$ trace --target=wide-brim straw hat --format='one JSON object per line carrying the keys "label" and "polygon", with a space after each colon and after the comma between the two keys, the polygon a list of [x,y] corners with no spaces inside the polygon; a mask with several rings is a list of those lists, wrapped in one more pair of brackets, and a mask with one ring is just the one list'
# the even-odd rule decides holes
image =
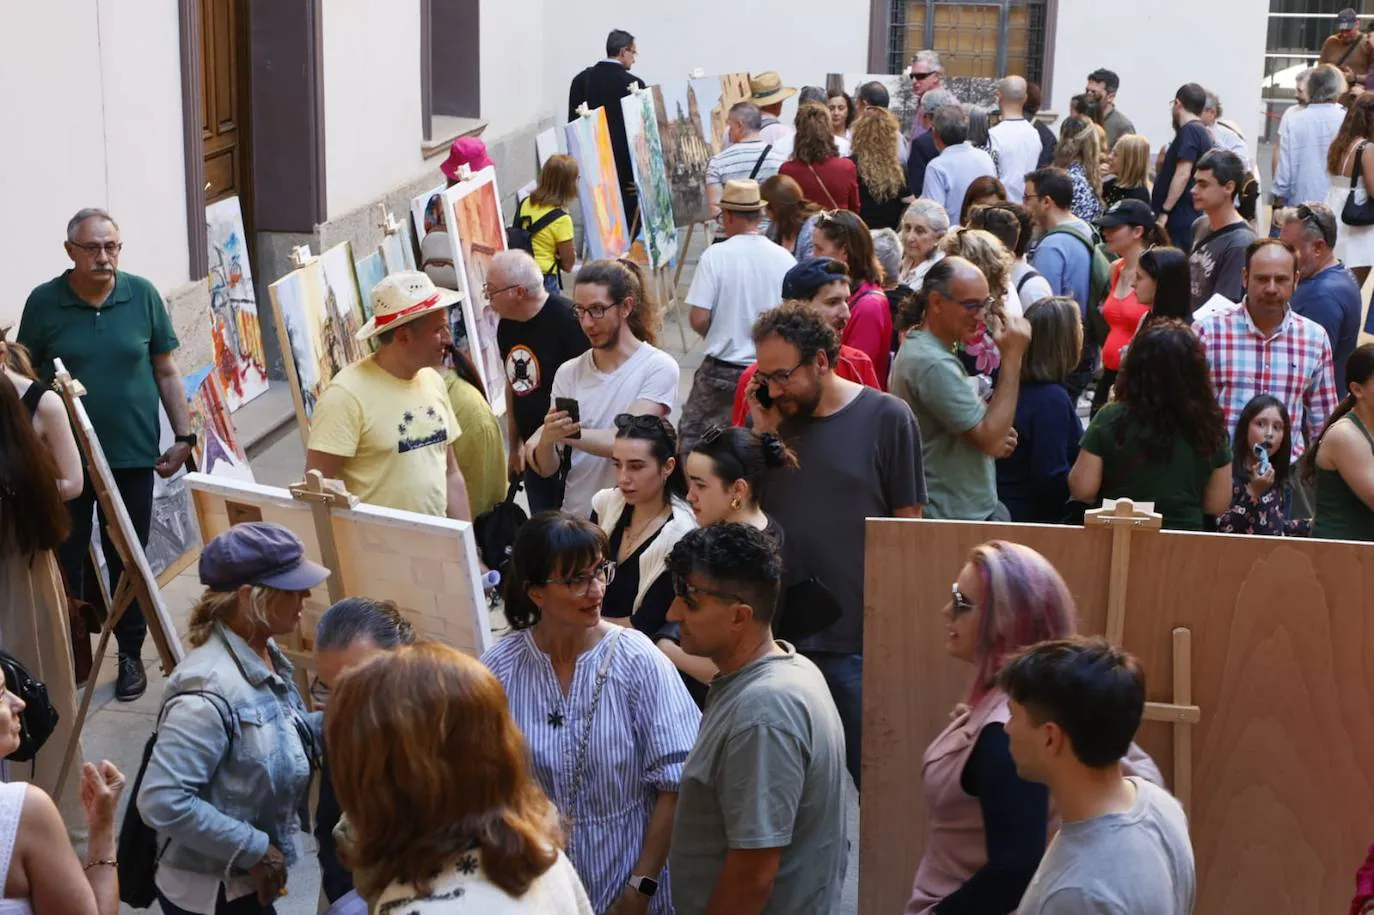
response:
{"label": "wide-brim straw hat", "polygon": [[722,210],[738,212],[758,212],[764,209],[765,203],[761,196],[759,183],[752,179],[731,179],[725,183],[722,198],[719,205]]}
{"label": "wide-brim straw hat", "polygon": [[776,71],[766,71],[750,78],[751,101],[755,106],[764,107],[781,102],[797,93],[796,88],[784,86],[779,75]]}
{"label": "wide-brim straw hat", "polygon": [[357,340],[365,341],[383,332],[392,330],[434,311],[450,308],[462,300],[462,295],[458,292],[437,287],[425,273],[404,271],[391,274],[382,279],[371,291],[372,318],[355,334]]}

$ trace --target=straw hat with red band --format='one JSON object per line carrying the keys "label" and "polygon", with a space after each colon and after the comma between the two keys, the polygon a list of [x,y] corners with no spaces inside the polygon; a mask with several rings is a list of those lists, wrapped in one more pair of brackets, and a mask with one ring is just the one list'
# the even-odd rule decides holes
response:
{"label": "straw hat with red band", "polygon": [[425,273],[407,271],[389,274],[372,289],[371,298],[373,317],[355,335],[361,341],[370,339],[380,333],[394,329],[431,312],[449,308],[463,300],[459,292],[436,287]]}

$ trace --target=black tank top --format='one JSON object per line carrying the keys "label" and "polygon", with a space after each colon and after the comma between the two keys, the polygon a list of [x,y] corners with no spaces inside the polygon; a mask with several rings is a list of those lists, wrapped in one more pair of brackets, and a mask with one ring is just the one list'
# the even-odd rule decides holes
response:
{"label": "black tank top", "polygon": [[28,410],[31,417],[35,416],[40,401],[45,389],[39,382],[35,381],[30,384],[21,397],[21,401]]}

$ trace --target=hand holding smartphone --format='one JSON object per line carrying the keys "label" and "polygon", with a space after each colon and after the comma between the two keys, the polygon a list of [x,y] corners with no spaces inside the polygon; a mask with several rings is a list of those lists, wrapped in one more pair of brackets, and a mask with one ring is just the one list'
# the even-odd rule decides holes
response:
{"label": "hand holding smartphone", "polygon": [[[555,397],[555,409],[559,411],[567,413],[571,421],[575,423],[580,423],[580,409],[579,402],[573,398]],[[567,437],[571,438],[580,438],[580,429],[578,432]]]}

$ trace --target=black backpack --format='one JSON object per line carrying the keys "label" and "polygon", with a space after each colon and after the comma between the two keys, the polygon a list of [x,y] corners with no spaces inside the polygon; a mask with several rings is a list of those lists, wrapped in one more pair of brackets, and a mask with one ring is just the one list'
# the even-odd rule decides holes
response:
{"label": "black backpack", "polygon": [[510,227],[507,228],[507,244],[509,249],[521,249],[533,255],[533,237],[560,218],[568,214],[560,208],[553,209],[538,219],[532,221],[529,215],[520,212],[520,207],[517,207],[517,214]]}
{"label": "black backpack", "polygon": [[473,522],[474,534],[481,559],[488,569],[502,571],[510,559],[516,534],[528,518],[524,510],[514,501],[523,484],[520,479],[511,482],[505,499],[477,517]]}
{"label": "black backpack", "polygon": [[[121,901],[135,908],[150,908],[156,900],[155,876],[159,860],[167,845],[159,851],[156,831],[145,823],[138,809],[137,801],[158,733],[156,728],[146,742],[140,766],[132,787],[117,843],[117,868],[120,897]],[[218,694],[207,690],[188,690],[166,697],[157,719],[158,728],[169,703],[174,699],[189,695],[199,695],[209,700],[219,714],[231,747],[234,735],[233,712],[227,700]]]}
{"label": "black backpack", "polygon": [[46,686],[38,680],[16,659],[6,652],[0,651],[0,668],[3,672],[6,689],[18,696],[25,704],[25,710],[19,715],[20,733],[20,746],[6,759],[21,762],[32,761],[55,729],[59,720],[59,713],[51,703]]}

